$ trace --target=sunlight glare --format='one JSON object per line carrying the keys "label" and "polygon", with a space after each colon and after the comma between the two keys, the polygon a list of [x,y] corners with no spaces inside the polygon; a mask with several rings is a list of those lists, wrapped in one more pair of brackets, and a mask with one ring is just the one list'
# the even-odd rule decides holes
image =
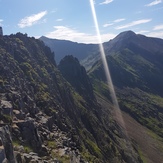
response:
{"label": "sunlight glare", "polygon": [[101,38],[99,27],[98,23],[95,9],[94,5],[94,1],[92,0],[90,0],[90,3],[93,17],[95,26],[96,27],[96,31],[99,44],[100,51],[102,62],[103,64],[106,77],[108,86],[110,91],[111,96],[113,104],[115,109],[116,119],[123,128],[125,129],[125,125],[123,119],[122,114],[120,110],[117,98],[115,92],[111,77],[107,61],[104,49]]}

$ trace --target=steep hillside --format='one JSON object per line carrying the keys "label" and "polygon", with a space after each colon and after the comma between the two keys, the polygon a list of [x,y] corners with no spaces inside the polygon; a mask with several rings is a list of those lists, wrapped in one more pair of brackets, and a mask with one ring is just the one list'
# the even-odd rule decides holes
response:
{"label": "steep hillside", "polygon": [[98,45],[94,44],[88,44],[80,43],[64,40],[51,39],[44,36],[43,36],[38,39],[42,40],[47,46],[49,46],[51,49],[55,54],[55,59],[57,63],[59,63],[61,59],[65,57],[67,55],[72,55],[79,59],[79,60],[83,60],[85,58],[89,55],[97,51],[98,49]]}
{"label": "steep hillside", "polygon": [[[136,121],[145,126],[158,136],[161,145],[163,141],[163,80],[163,40],[154,38],[150,38],[143,36],[134,34],[132,31],[121,33],[121,34],[111,41],[113,47],[109,47],[112,45],[106,43],[105,47],[107,58],[108,63],[111,75],[116,92],[119,104],[122,111],[124,111],[134,118]],[[104,71],[103,66],[99,59],[92,67],[89,71],[89,74],[93,84],[95,91],[103,96],[110,101],[110,95],[106,80]],[[163,159],[162,155],[158,156]]]}
{"label": "steep hillside", "polygon": [[[79,84],[77,83],[73,84],[72,79],[67,79],[69,82],[65,80],[56,66],[54,59],[54,55],[49,48],[44,45],[43,42],[19,33],[15,35],[0,37],[0,127],[0,162],[7,159],[10,163],[19,162],[65,162],[82,162],[80,163],[89,162],[112,162],[137,163],[142,162],[139,156],[137,147],[126,136],[124,131],[116,122],[110,113],[109,109],[97,103],[87,76],[83,67],[81,67],[76,59],[72,59],[72,65],[74,65],[74,69],[71,69],[73,74],[75,68],[77,73],[86,78],[86,80],[78,80]],[[82,91],[88,88],[89,85],[90,98],[86,97]],[[81,86],[82,83],[83,88],[81,91],[77,88]],[[64,69],[62,69],[62,74],[64,74]],[[76,75],[78,79],[80,76]]]}

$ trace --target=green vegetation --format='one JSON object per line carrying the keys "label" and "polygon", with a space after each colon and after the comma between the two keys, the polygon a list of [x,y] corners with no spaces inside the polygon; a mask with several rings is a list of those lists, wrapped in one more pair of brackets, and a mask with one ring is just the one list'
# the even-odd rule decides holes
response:
{"label": "green vegetation", "polygon": [[98,159],[94,156],[92,155],[87,151],[83,152],[82,151],[82,155],[85,160],[89,161],[89,163],[99,163],[99,159]]}
{"label": "green vegetation", "polygon": [[60,163],[69,163],[70,161],[70,156],[65,154],[63,155],[62,156],[59,152],[59,148],[58,150],[57,145],[55,141],[47,141],[47,146],[50,150],[51,152],[51,156],[54,158],[58,158],[56,159],[60,161]]}
{"label": "green vegetation", "polygon": [[26,153],[34,152],[33,151],[32,147],[26,144],[20,144],[22,143],[18,140],[13,140],[12,144],[13,142],[13,146],[18,147],[23,146],[25,154]]}
{"label": "green vegetation", "polygon": [[148,162],[145,155],[143,153],[140,148],[138,148],[138,152],[141,159],[142,159],[143,163],[148,163]]}
{"label": "green vegetation", "polygon": [[29,153],[33,151],[33,149],[28,145],[24,145],[23,148],[24,146],[24,151],[27,153]]}
{"label": "green vegetation", "polygon": [[52,149],[56,149],[57,147],[57,146],[55,141],[49,141],[51,140],[47,141],[47,146]]}
{"label": "green vegetation", "polygon": [[[119,51],[108,56],[107,59],[111,74],[112,79],[115,86],[117,96],[120,108],[128,113],[139,122],[143,125],[147,127],[156,133],[163,138],[163,98],[161,95],[160,86],[162,89],[163,78],[161,74],[161,70],[156,66],[161,66],[156,64],[158,61],[153,62],[148,58],[142,55],[134,53],[133,51],[126,48]],[[89,72],[90,77],[93,84],[94,89],[97,94],[100,94],[110,101],[111,101],[109,90],[107,85],[105,76],[102,64],[98,61],[92,68]]]}
{"label": "green vegetation", "polygon": [[1,117],[4,122],[10,124],[12,123],[12,117],[9,115],[3,114],[2,117]]}
{"label": "green vegetation", "polygon": [[161,109],[163,107],[162,102],[163,98],[144,92],[138,89],[131,89],[127,88],[123,90],[123,96],[119,92],[118,96],[119,98],[119,102],[121,109],[131,114],[132,118],[133,117],[142,124],[144,125],[162,137],[163,135],[162,127],[163,125],[163,113]]}
{"label": "green vegetation", "polygon": [[[153,137],[153,138],[159,142],[163,142],[163,137],[158,136],[157,134],[152,131],[149,130],[148,133],[149,135]],[[163,153],[163,146],[160,144],[155,144],[156,147],[157,145],[157,149],[162,153]]]}
{"label": "green vegetation", "polygon": [[70,161],[70,156],[66,155],[62,156],[61,156],[57,159],[61,162],[59,163],[69,163]]}
{"label": "green vegetation", "polygon": [[96,153],[94,154],[98,157],[96,158],[101,158],[102,157],[101,152],[101,151],[97,145],[97,143],[96,145],[93,141],[89,140],[86,140],[86,144],[90,147],[87,147],[92,149],[90,150],[94,153]]}
{"label": "green vegetation", "polygon": [[109,100],[111,101],[111,98],[108,86],[105,82],[95,79],[94,81],[93,79],[93,83],[94,91],[97,93],[95,94],[104,95],[102,96]]}

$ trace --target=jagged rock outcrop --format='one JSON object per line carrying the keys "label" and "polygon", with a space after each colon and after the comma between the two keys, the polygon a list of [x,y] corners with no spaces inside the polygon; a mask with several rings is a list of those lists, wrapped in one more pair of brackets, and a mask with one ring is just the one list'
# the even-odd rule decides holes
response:
{"label": "jagged rock outcrop", "polygon": [[87,75],[85,68],[82,66],[80,64],[77,58],[76,58],[71,55],[72,56],[67,56],[62,59],[59,64],[58,67],[62,74],[69,83],[74,87],[77,92],[88,100],[95,100],[95,97],[93,92],[93,88],[90,81],[88,76]]}
{"label": "jagged rock outcrop", "polygon": [[34,120],[32,119],[27,120],[22,122],[17,122],[16,124],[19,128],[21,135],[22,133],[21,137],[23,141],[24,140],[26,144],[28,144],[36,150],[41,149],[42,142],[41,141],[40,134],[39,136],[38,131],[34,123]]}
{"label": "jagged rock outcrop", "polygon": [[0,162],[4,163],[2,162],[4,161],[5,163],[5,160],[8,160],[8,162],[13,163],[15,163],[14,153],[13,150],[14,152],[13,148],[11,135],[10,130],[8,126],[2,126],[4,127],[0,127]]}

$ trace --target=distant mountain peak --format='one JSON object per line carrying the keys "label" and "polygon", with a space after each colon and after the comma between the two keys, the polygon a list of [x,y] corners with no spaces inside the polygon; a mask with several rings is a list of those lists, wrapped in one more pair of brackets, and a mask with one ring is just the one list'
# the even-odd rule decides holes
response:
{"label": "distant mountain peak", "polygon": [[129,30],[127,31],[121,32],[119,35],[131,36],[136,35],[133,31]]}
{"label": "distant mountain peak", "polygon": [[129,46],[127,45],[134,40],[137,40],[138,38],[137,33],[136,35],[133,31],[129,30],[130,31],[126,31],[122,32],[116,36],[116,37],[108,42],[107,41],[104,45],[106,50],[107,49],[109,51],[114,50],[114,51],[122,48],[123,47]]}
{"label": "distant mountain peak", "polygon": [[71,65],[73,63],[74,64],[78,64],[79,65],[80,64],[77,58],[72,55],[68,55],[64,57],[60,62],[62,65],[62,62],[69,62],[70,63],[71,61]]}
{"label": "distant mountain peak", "polygon": [[120,33],[120,34],[116,36],[114,40],[119,39],[117,40],[128,39],[132,37],[135,37],[136,35],[133,31],[129,30],[130,31],[125,31]]}

